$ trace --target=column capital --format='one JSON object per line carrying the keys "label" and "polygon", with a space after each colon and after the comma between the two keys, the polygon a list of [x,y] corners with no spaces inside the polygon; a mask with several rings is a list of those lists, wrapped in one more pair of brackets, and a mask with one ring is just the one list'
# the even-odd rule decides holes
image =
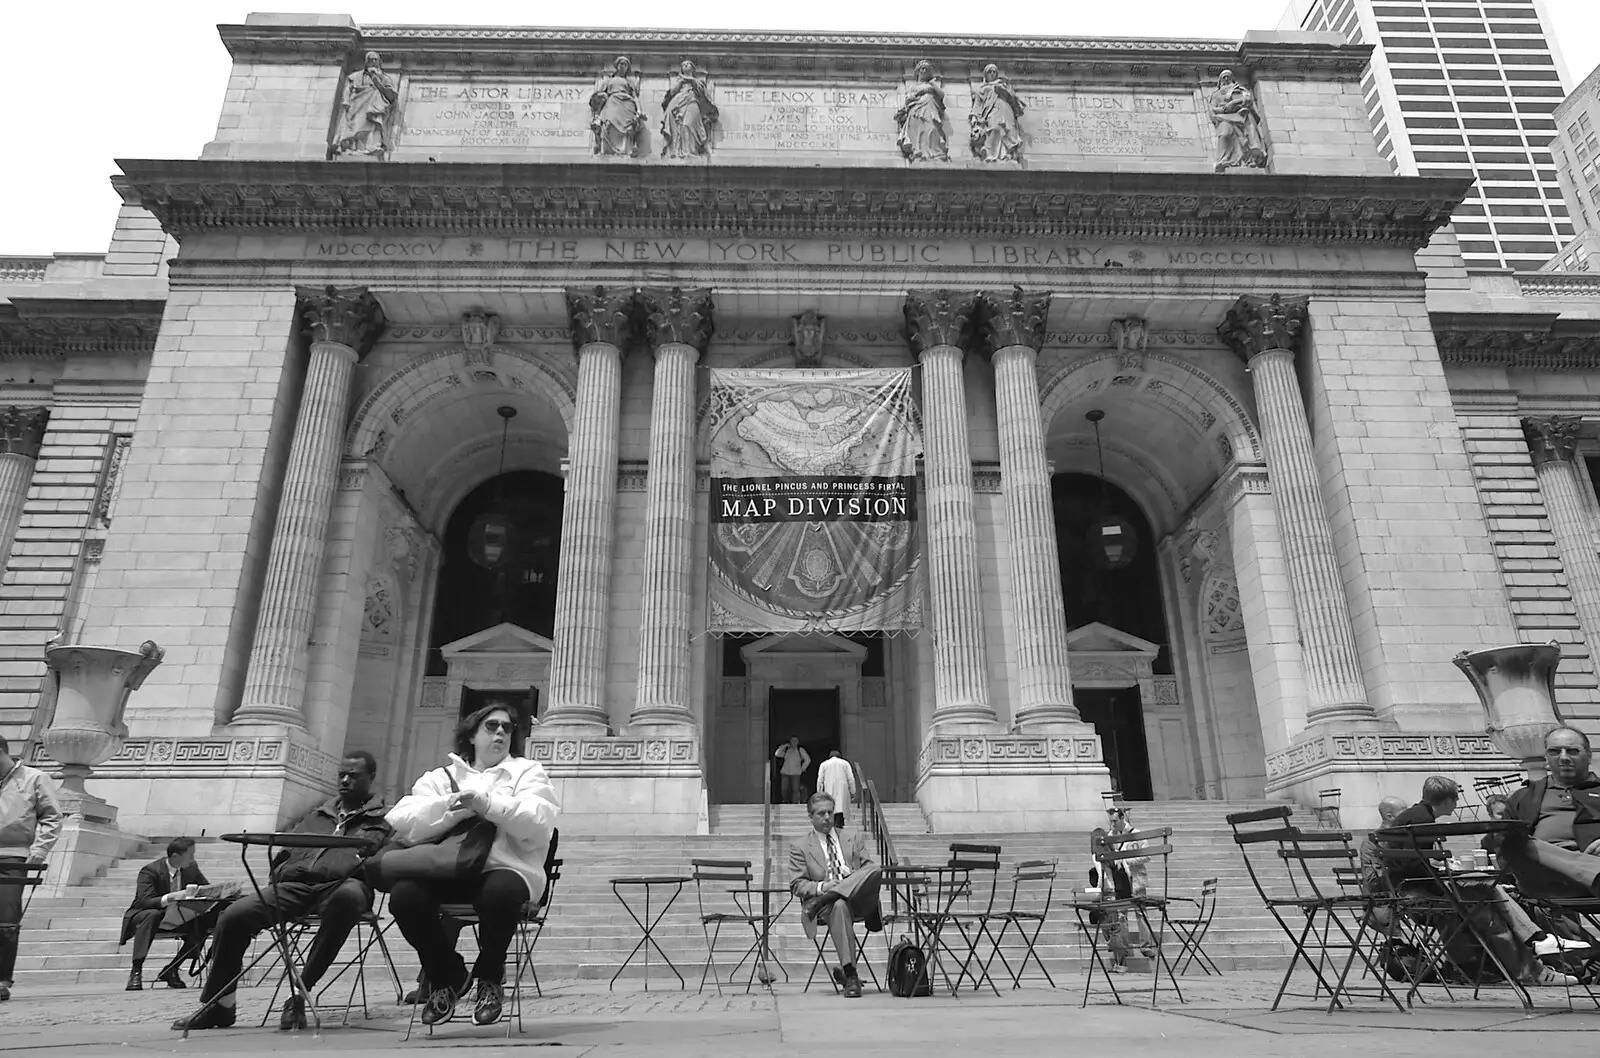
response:
{"label": "column capital", "polygon": [[1285,297],[1279,293],[1266,296],[1246,295],[1240,297],[1229,310],[1217,332],[1223,341],[1248,363],[1254,356],[1273,351],[1285,351],[1295,356],[1301,351],[1308,314],[1308,298],[1304,296]]}
{"label": "column capital", "polygon": [[333,342],[354,350],[358,358],[369,352],[386,325],[385,314],[376,298],[364,287],[300,287],[296,288],[300,314],[310,330],[312,342]]}
{"label": "column capital", "polygon": [[1536,417],[1525,417],[1521,420],[1524,436],[1529,446],[1533,461],[1536,466],[1555,461],[1571,462],[1575,459],[1581,417],[1553,415]]}
{"label": "column capital", "polygon": [[575,350],[592,343],[604,343],[626,350],[632,332],[636,304],[635,291],[630,287],[607,287],[599,285],[593,287],[567,288],[565,292]]}
{"label": "column capital", "polygon": [[1027,346],[1037,353],[1045,341],[1047,320],[1052,294],[1048,292],[1025,293],[1020,286],[1014,286],[1008,294],[985,291],[978,295],[984,310],[984,333],[986,352],[992,355],[1002,349],[1018,346]]}
{"label": "column capital", "polygon": [[647,337],[653,350],[669,344],[690,345],[703,354],[708,346],[714,330],[712,293],[708,288],[641,288],[638,293],[638,301],[643,313]]}
{"label": "column capital", "polygon": [[13,454],[34,458],[38,456],[51,410],[46,406],[0,406],[0,454]]}
{"label": "column capital", "polygon": [[970,340],[979,296],[976,291],[939,290],[909,291],[903,304],[908,338],[912,350],[919,358],[930,349],[949,346],[965,350]]}

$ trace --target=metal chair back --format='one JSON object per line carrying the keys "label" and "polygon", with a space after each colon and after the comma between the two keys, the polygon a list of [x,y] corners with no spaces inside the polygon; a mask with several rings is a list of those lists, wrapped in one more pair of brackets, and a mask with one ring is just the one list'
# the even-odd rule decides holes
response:
{"label": "metal chair back", "polygon": [[1002,846],[991,844],[977,844],[954,842],[949,845],[950,856],[948,866],[968,871],[960,897],[965,901],[965,911],[957,914],[988,914],[992,912],[997,894]]}

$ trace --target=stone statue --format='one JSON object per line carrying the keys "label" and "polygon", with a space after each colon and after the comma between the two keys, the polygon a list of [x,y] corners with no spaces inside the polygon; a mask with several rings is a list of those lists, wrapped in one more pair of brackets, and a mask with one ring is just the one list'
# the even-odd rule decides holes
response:
{"label": "stone statue", "polygon": [[1252,92],[1236,80],[1231,70],[1224,70],[1219,76],[1217,89],[1210,98],[1209,107],[1217,138],[1217,158],[1214,170],[1219,173],[1231,168],[1240,167],[1262,169],[1267,168],[1268,154],[1262,130],[1262,122]]}
{"label": "stone statue", "polygon": [[915,66],[917,86],[910,91],[894,117],[899,129],[897,144],[908,161],[949,161],[949,156],[945,122],[946,113],[942,80],[935,74],[931,63],[924,59]]}
{"label": "stone statue", "polygon": [[825,319],[813,310],[809,309],[799,315],[792,317],[793,327],[793,343],[797,367],[819,367],[825,341]]}
{"label": "stone statue", "polygon": [[995,64],[987,64],[983,71],[983,81],[973,92],[969,116],[971,149],[974,156],[985,162],[1019,161],[1023,146],[1020,119],[1025,107]]}
{"label": "stone statue", "polygon": [[590,98],[590,108],[592,113],[593,153],[597,155],[616,155],[631,157],[635,156],[644,120],[640,106],[640,77],[634,73],[630,58],[620,55],[614,62],[613,72],[601,74]]}
{"label": "stone statue", "polygon": [[365,53],[364,69],[346,76],[343,105],[333,143],[333,156],[360,156],[383,157],[393,146],[393,121],[398,100],[398,90],[395,80],[382,69],[380,55],[373,50]]}
{"label": "stone statue", "polygon": [[719,110],[709,97],[706,80],[692,61],[684,60],[677,71],[670,75],[670,83],[662,102],[663,116],[661,128],[663,139],[661,155],[688,159],[710,154],[710,132],[718,120]]}

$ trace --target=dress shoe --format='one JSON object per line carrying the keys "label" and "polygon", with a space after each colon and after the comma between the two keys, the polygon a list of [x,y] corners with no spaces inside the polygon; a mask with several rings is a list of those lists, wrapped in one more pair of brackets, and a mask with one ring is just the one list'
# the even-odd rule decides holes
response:
{"label": "dress shoe", "polygon": [[504,998],[502,985],[498,982],[479,981],[475,1000],[473,1020],[476,1025],[488,1025],[497,1023],[501,1016]]}
{"label": "dress shoe", "polygon": [[8,1001],[11,997],[11,988],[10,984],[6,984],[0,983],[0,1001]]}
{"label": "dress shoe", "polygon": [[401,1002],[401,1005],[414,1005],[420,1002],[425,1002],[427,997],[427,990],[420,986],[407,992]]}
{"label": "dress shoe", "polygon": [[843,990],[846,983],[846,979],[842,967],[836,967],[831,970],[832,980],[839,990]]}
{"label": "dress shoe", "polygon": [[125,988],[126,991],[139,991],[143,990],[142,974],[140,970],[135,969],[131,971]]}
{"label": "dress shoe", "polygon": [[847,998],[861,998],[863,993],[861,983],[853,964],[843,968],[843,974],[845,981],[843,995]]}
{"label": "dress shoe", "polygon": [[181,989],[186,988],[187,984],[182,978],[177,967],[175,966],[169,968],[157,978],[162,982],[166,984],[168,988]]}
{"label": "dress shoe", "polygon": [[280,1031],[287,1031],[307,1028],[307,1023],[305,1013],[304,997],[298,995],[294,995],[286,999],[282,1007],[278,1027]]}
{"label": "dress shoe", "polygon": [[236,1007],[217,1004],[202,1008],[189,1016],[175,1020],[172,1026],[175,1030],[186,1031],[233,1027],[236,1020]]}

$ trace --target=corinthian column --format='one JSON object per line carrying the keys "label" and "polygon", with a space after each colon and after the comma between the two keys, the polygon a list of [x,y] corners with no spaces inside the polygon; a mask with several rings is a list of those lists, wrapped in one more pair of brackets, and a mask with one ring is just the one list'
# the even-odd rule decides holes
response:
{"label": "corinthian column", "polygon": [[1232,307],[1217,333],[1246,361],[1256,397],[1267,466],[1280,527],[1300,634],[1308,693],[1307,723],[1376,719],[1366,699],[1351,619],[1335,553],[1331,528],[1321,496],[1309,426],[1295,371],[1295,357],[1302,347],[1307,311],[1307,298],[1243,296]]}
{"label": "corinthian column", "polygon": [[908,293],[904,308],[909,341],[923,368],[924,458],[930,597],[933,632],[935,688],[934,725],[961,723],[993,723],[997,718],[987,699],[984,638],[977,558],[972,473],[963,378],[964,345],[970,340],[977,296],[974,292],[937,290]]}
{"label": "corinthian column", "polygon": [[0,409],[0,570],[5,569],[19,524],[49,417],[49,408],[41,406],[30,407],[8,406]]}
{"label": "corinthian column", "polygon": [[693,430],[694,426],[695,365],[708,344],[713,330],[711,293],[709,289],[642,289],[639,296],[655,361],[648,470],[638,690],[631,721],[633,725],[689,726],[694,722],[689,703],[690,667],[690,598],[694,480]]}
{"label": "corinthian column", "polygon": [[1600,558],[1596,552],[1575,458],[1581,418],[1569,416],[1551,416],[1521,420],[1535,467],[1536,476],[1591,658],[1600,650]]}
{"label": "corinthian column", "polygon": [[617,468],[622,350],[629,338],[634,300],[632,289],[597,288],[566,291],[578,367],[577,393],[569,444],[555,606],[555,633],[545,725],[575,726],[602,733],[610,727],[604,694]]}
{"label": "corinthian column", "polygon": [[303,702],[311,634],[333,496],[335,491],[353,367],[375,342],[385,324],[382,309],[366,288],[330,288],[298,288],[299,308],[312,336],[309,363],[291,445],[269,553],[266,576],[242,701],[231,723],[305,725]]}
{"label": "corinthian column", "polygon": [[985,338],[994,368],[1002,482],[1011,556],[1011,605],[1018,651],[1018,682],[1015,689],[1014,726],[1021,728],[1080,721],[1072,696],[1066,626],[1050,483],[1036,373],[1036,360],[1045,336],[1051,294],[1026,294],[1017,286],[1009,296],[982,294],[986,319]]}

